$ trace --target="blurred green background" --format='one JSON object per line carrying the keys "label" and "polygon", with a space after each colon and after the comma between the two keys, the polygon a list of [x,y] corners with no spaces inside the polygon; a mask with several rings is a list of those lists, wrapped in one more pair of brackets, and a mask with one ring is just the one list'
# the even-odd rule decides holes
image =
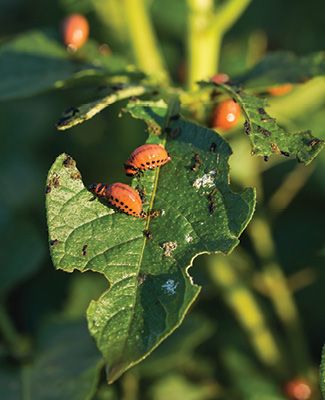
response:
{"label": "blurred green background", "polygon": [[[42,94],[32,98],[2,102],[0,109],[1,142],[0,147],[0,232],[1,236],[0,265],[0,354],[1,370],[14,372],[21,363],[30,365],[41,350],[38,339],[45,324],[52,319],[69,323],[82,317],[90,299],[97,298],[105,286],[102,277],[89,273],[84,276],[77,272],[70,274],[54,270],[49,254],[45,212],[45,182],[48,169],[58,154],[66,152],[76,159],[85,183],[127,181],[122,172],[123,162],[134,148],[144,142],[146,134],[143,124],[125,116],[119,118],[120,104],[110,107],[90,121],[67,132],[57,132],[55,125],[63,109],[89,101],[89,91],[81,87]],[[184,325],[159,349],[138,367],[125,374],[121,380],[107,389],[103,373],[100,379],[100,385],[95,398],[100,399],[223,399],[283,399],[280,389],[286,379],[296,377],[299,372],[283,329],[259,281],[263,257],[255,247],[251,236],[245,232],[240,248],[226,260],[221,256],[208,261],[200,256],[191,271],[195,281],[203,285],[203,290]],[[305,337],[304,341],[312,364],[317,368],[324,339],[325,317],[322,307],[324,300],[324,197],[325,187],[324,170],[325,158],[322,154],[307,168],[300,168],[290,181],[302,186],[295,191],[291,186],[280,193],[280,199],[274,199],[274,193],[298,167],[295,161],[282,159],[268,162],[251,157],[249,145],[240,128],[227,135],[234,151],[231,163],[234,187],[258,185],[258,212],[267,215],[275,245],[277,259],[294,293]],[[325,5],[324,0],[259,1],[255,0],[225,38],[221,56],[221,70],[232,76],[244,71],[260,59],[267,51],[290,50],[300,54],[323,50],[325,41],[324,19]],[[113,53],[119,53],[133,61],[125,38],[112,36],[112,24],[103,0],[71,0],[51,1],[29,0],[0,0],[0,42],[8,40],[13,36],[34,29],[59,31],[60,22],[68,12],[82,12],[89,18],[92,38],[109,46]],[[261,364],[250,338],[232,307],[228,293],[211,271],[211,263],[225,263],[235,271],[238,284],[254,296],[288,364],[280,375]],[[186,63],[185,38],[185,3],[180,0],[148,0],[159,42],[175,84],[180,84],[179,66]],[[312,129],[315,135],[324,139],[325,107],[325,92],[315,100],[313,83],[309,82],[286,97],[269,101],[276,115],[285,126],[295,130]],[[31,397],[58,399],[89,398],[82,394],[51,393],[53,397]],[[0,384],[7,385],[10,379],[1,375]]]}

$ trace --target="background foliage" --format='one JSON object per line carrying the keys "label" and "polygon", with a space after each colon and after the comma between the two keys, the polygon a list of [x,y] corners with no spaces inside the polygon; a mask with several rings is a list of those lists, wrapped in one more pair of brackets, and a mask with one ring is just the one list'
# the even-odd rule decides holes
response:
{"label": "background foliage", "polygon": [[[257,186],[258,206],[256,217],[236,251],[227,258],[221,256],[197,259],[191,271],[194,281],[203,286],[200,297],[180,328],[140,365],[126,373],[121,380],[107,387],[100,355],[86,330],[84,316],[90,300],[97,299],[106,288],[105,279],[97,274],[66,273],[54,270],[48,251],[44,204],[44,188],[48,169],[58,154],[66,152],[76,158],[86,184],[96,181],[111,182],[124,179],[120,166],[134,148],[146,140],[144,125],[126,115],[118,117],[120,105],[113,105],[91,120],[67,133],[57,131],[55,125],[64,109],[93,100],[94,93],[80,87],[71,87],[67,79],[73,71],[79,79],[96,81],[99,71],[92,67],[79,69],[69,60],[64,49],[55,44],[59,36],[59,22],[67,12],[82,11],[89,17],[92,35],[99,43],[106,43],[112,48],[114,60],[107,75],[114,78],[124,67],[123,58],[132,58],[123,28],[118,36],[111,36],[112,24],[119,22],[118,18],[106,18],[115,12],[98,0],[44,2],[37,0],[0,0],[0,30],[2,45],[0,52],[0,77],[1,119],[0,174],[2,193],[0,200],[1,263],[0,276],[0,394],[3,399],[31,398],[40,399],[155,399],[230,399],[285,399],[282,388],[286,380],[301,375],[315,379],[324,339],[325,317],[321,309],[324,277],[323,210],[325,186],[323,153],[307,167],[297,165],[296,161],[278,157],[266,163],[262,159],[250,157],[250,144],[240,128],[226,135],[234,151],[231,161],[232,187],[237,190],[247,186]],[[226,36],[222,47],[220,71],[241,76],[269,50],[291,50],[300,55],[322,50],[325,37],[322,18],[325,7],[321,0],[311,0],[306,8],[305,2],[275,0],[271,2],[253,2],[239,21]],[[312,129],[317,136],[324,139],[324,78],[316,78],[298,87],[285,98],[272,99],[268,111],[287,129],[294,132]],[[185,16],[183,3],[170,0],[149,1],[162,50],[174,81],[180,84],[179,67],[185,60]],[[21,58],[11,52],[7,39],[17,35],[15,46],[25,55],[45,47],[50,52],[51,42],[60,60],[41,60],[47,72],[40,70],[33,76],[21,67]],[[288,315],[281,312],[281,302],[288,301],[282,285],[285,277],[296,304],[289,303]],[[60,80],[65,91],[42,93],[42,88]],[[277,286],[273,289],[262,276],[269,277]],[[127,70],[131,80],[139,73]],[[97,54],[99,67],[106,60]],[[317,400],[317,382],[313,382]],[[91,53],[91,42],[87,54]]]}

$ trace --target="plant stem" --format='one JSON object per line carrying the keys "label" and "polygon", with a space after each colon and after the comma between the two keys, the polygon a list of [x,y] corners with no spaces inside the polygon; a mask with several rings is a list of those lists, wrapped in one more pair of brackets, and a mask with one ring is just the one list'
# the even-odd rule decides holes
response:
{"label": "plant stem", "polygon": [[188,18],[188,85],[192,88],[198,80],[208,78],[215,74],[216,72],[221,42],[221,36],[215,23],[214,4],[213,0],[188,0],[189,13]]}
{"label": "plant stem", "polygon": [[159,81],[168,82],[169,78],[161,56],[158,50],[157,42],[144,0],[122,0],[127,26],[129,30],[129,36],[136,62],[140,69],[157,79]]}
{"label": "plant stem", "polygon": [[309,178],[314,170],[313,166],[298,165],[294,170],[290,172],[280,186],[273,194],[269,201],[268,207],[273,215],[277,215],[282,211],[287,208],[290,203],[306,183]]}
{"label": "plant stem", "polygon": [[296,305],[288,287],[286,279],[281,268],[276,259],[274,245],[268,221],[262,216],[255,215],[255,216],[248,228],[249,233],[256,251],[260,258],[263,264],[263,273],[264,281],[268,291],[269,296],[286,332],[288,339],[288,343],[291,348],[291,355],[293,360],[293,364],[297,369],[296,373],[307,374],[310,372],[310,363],[309,356]]}
{"label": "plant stem", "polygon": [[230,29],[239,18],[251,2],[253,0],[228,0],[228,2],[223,5],[219,10],[215,18],[215,24],[219,27],[218,29],[224,33]]}
{"label": "plant stem", "polygon": [[250,341],[258,357],[264,364],[280,374],[283,372],[284,368],[283,358],[277,344],[272,335],[258,303],[253,294],[243,283],[236,271],[226,258],[213,256],[208,258],[209,271],[212,279],[222,293],[223,299],[226,303],[233,311],[236,317],[248,335]]}
{"label": "plant stem", "polygon": [[214,0],[187,0],[189,10],[188,23],[188,86],[193,89],[196,82],[202,79],[206,79],[217,73],[219,61],[221,44],[224,35],[237,20],[252,0],[228,0],[219,10],[214,11]]}

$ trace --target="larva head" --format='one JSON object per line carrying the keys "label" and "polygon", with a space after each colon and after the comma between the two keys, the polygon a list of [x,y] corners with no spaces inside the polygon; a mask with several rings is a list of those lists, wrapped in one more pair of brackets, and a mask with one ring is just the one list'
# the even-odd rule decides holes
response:
{"label": "larva head", "polygon": [[124,164],[125,174],[128,176],[132,176],[130,177],[137,175],[138,171],[138,169],[133,166],[129,164]]}
{"label": "larva head", "polygon": [[88,190],[100,197],[106,196],[105,195],[106,190],[108,186],[101,183],[93,183],[88,186]]}

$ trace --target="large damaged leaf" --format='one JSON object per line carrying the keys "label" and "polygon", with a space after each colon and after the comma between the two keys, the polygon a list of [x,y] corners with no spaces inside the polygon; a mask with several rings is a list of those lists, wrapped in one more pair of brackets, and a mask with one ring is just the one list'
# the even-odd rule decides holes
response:
{"label": "large damaged leaf", "polygon": [[255,192],[248,188],[240,194],[232,192],[229,185],[229,174],[228,159],[231,153],[229,145],[213,131],[184,120],[177,114],[173,114],[162,101],[156,103],[135,101],[129,104],[128,110],[133,117],[145,120],[149,125],[149,143],[162,143],[173,159],[160,169],[145,172],[139,179],[132,182],[134,187],[138,186],[144,194],[143,207],[148,217],[140,219],[118,212],[108,204],[94,198],[82,181],[73,159],[65,154],[59,155],[49,172],[47,186],[47,212],[51,253],[55,267],[71,273],[75,268],[83,272],[90,270],[103,274],[108,281],[107,289],[98,300],[92,301],[88,309],[89,328],[106,360],[109,383],[115,381],[123,372],[143,359],[180,325],[187,311],[199,293],[200,288],[192,282],[188,270],[197,254],[220,252],[229,253],[239,242],[238,238],[250,220],[255,207]]}

